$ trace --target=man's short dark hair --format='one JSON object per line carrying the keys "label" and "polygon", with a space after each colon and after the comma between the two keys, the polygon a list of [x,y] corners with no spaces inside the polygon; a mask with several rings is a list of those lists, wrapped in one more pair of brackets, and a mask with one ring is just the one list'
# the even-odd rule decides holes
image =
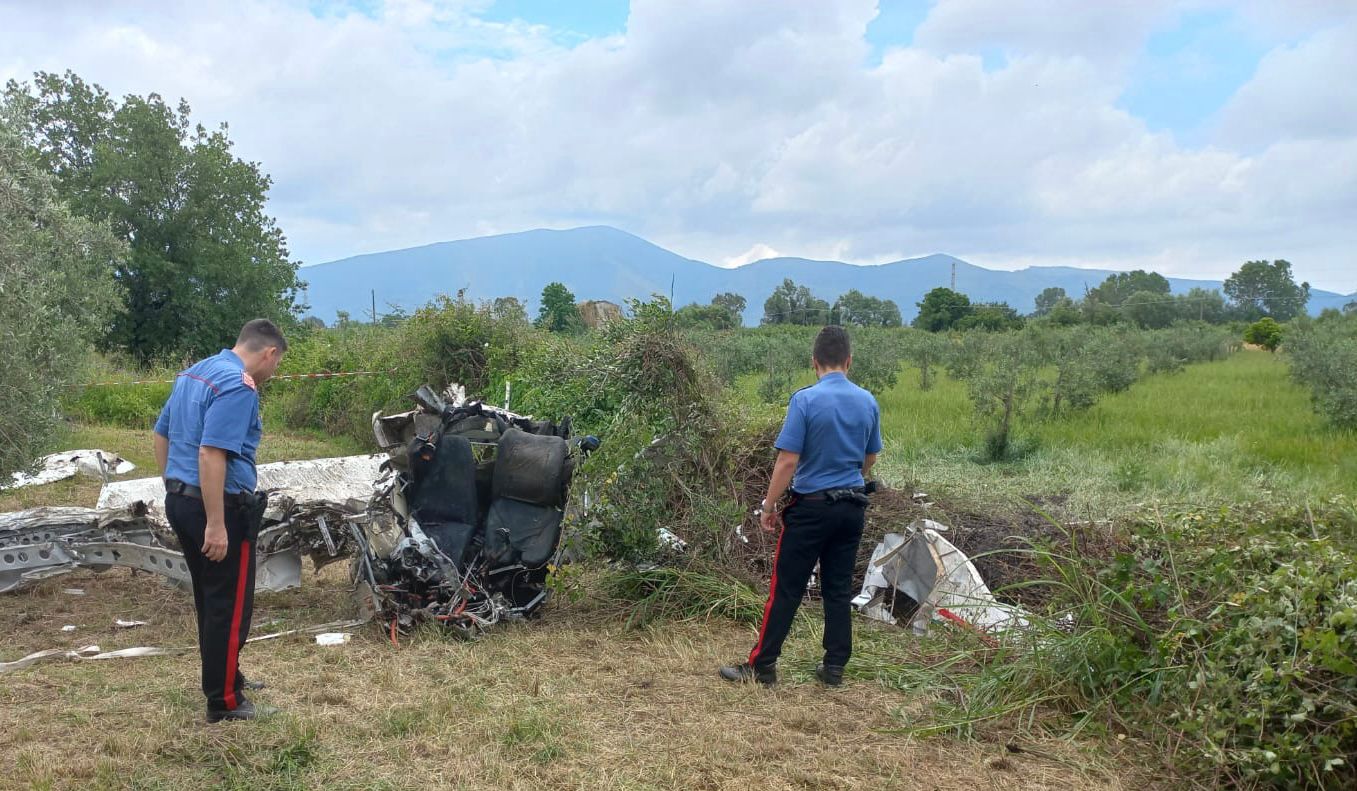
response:
{"label": "man's short dark hair", "polygon": [[813,357],[821,367],[832,368],[843,367],[847,362],[851,354],[851,345],[848,333],[845,329],[839,326],[826,326],[818,334],[813,345]]}
{"label": "man's short dark hair", "polygon": [[287,352],[287,343],[281,331],[276,324],[267,319],[259,318],[247,322],[242,328],[236,342],[238,346],[242,346],[255,353],[269,347],[277,347],[280,353]]}

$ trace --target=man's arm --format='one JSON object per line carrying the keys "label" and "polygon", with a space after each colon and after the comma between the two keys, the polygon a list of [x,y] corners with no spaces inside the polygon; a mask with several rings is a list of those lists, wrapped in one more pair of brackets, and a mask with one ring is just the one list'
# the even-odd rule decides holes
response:
{"label": "man's arm", "polygon": [[872,468],[876,462],[878,457],[878,453],[869,453],[865,455],[862,471],[863,479],[870,479],[870,473]]}
{"label": "man's arm", "polygon": [[780,449],[763,505],[761,523],[765,530],[772,531],[780,520],[780,515],[777,509],[777,504],[790,485],[799,461],[799,454]]}
{"label": "man's arm", "polygon": [[169,448],[169,438],[157,431],[154,435],[154,454],[161,476],[164,477],[167,471],[167,467]]}
{"label": "man's arm", "polygon": [[228,542],[224,516],[224,488],[226,472],[226,451],[219,448],[203,445],[199,448],[199,478],[203,501],[207,519],[203,553],[209,560],[220,561],[226,557]]}

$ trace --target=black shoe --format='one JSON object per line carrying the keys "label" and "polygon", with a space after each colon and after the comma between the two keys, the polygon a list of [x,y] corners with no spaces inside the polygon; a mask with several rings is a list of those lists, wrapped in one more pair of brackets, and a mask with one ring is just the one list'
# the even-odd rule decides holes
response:
{"label": "black shoe", "polygon": [[843,682],[844,666],[827,665],[822,662],[815,668],[815,676],[821,683],[827,686],[840,686]]}
{"label": "black shoe", "polygon": [[280,712],[278,708],[261,704],[257,705],[247,700],[241,702],[235,709],[229,710],[208,708],[206,716],[207,723],[215,723],[223,721],[241,721],[267,718]]}
{"label": "black shoe", "polygon": [[777,679],[775,666],[765,667],[756,667],[746,662],[738,665],[719,667],[719,674],[725,680],[737,683],[745,683],[756,682],[766,687],[770,687],[776,684]]}

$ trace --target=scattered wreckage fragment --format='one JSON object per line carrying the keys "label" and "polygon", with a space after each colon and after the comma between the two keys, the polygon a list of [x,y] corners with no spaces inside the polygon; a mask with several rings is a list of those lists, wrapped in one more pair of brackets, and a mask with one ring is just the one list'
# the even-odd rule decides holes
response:
{"label": "scattered wreckage fragment", "polygon": [[118,566],[152,571],[182,582],[188,582],[188,571],[181,554],[163,543],[164,538],[149,518],[144,505],[136,504],[120,508],[96,509],[69,507],[50,507],[0,514],[0,593],[21,588],[82,567],[102,571]]}
{"label": "scattered wreckage fragment", "polygon": [[9,483],[0,482],[0,489],[42,485],[81,475],[99,478],[106,482],[111,476],[127,474],[136,469],[135,465],[115,454],[97,449],[79,449],[50,454],[38,460],[33,472],[16,472]]}
{"label": "scattered wreckage fragment", "polygon": [[[362,613],[391,624],[393,631],[433,620],[472,637],[501,620],[532,616],[547,598],[546,578],[558,552],[565,509],[576,463],[600,444],[595,437],[570,440],[570,422],[540,421],[467,399],[463,390],[451,390],[447,401],[424,386],[415,396],[418,410],[373,418],[374,435],[383,454],[260,465],[259,484],[272,495],[256,544],[258,555],[256,591],[276,591],[300,585],[303,554],[317,567],[348,558]],[[106,483],[97,508],[45,508],[0,515],[0,592],[15,590],[81,567],[102,571],[115,565],[150,571],[187,585],[189,573],[163,513],[163,480],[152,478]]]}
{"label": "scattered wreckage fragment", "polygon": [[[874,550],[868,565],[861,593],[851,602],[865,616],[893,624],[898,623],[894,612],[909,613],[910,624],[915,634],[924,635],[931,619],[947,620],[988,636],[1029,625],[1025,610],[999,602],[991,592],[973,563],[962,551],[941,535],[948,527],[929,519],[920,519],[909,525],[905,535],[888,533]],[[896,603],[896,593],[906,596],[908,601]]]}

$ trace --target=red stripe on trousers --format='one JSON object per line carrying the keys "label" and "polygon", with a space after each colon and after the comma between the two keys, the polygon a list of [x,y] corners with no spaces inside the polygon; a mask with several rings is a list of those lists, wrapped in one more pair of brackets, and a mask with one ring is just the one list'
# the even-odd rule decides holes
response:
{"label": "red stripe on trousers", "polygon": [[234,710],[238,704],[234,687],[237,674],[240,626],[243,615],[245,592],[251,548],[250,541],[242,541],[240,552],[240,565],[230,633],[228,639],[224,700],[228,710]]}
{"label": "red stripe on trousers", "polygon": [[773,570],[770,582],[770,592],[766,603],[757,643],[750,654],[748,662],[753,665],[757,656],[761,649],[765,638],[768,621],[776,594],[777,578],[777,570],[782,543],[787,527],[784,521],[778,540],[773,559]]}

